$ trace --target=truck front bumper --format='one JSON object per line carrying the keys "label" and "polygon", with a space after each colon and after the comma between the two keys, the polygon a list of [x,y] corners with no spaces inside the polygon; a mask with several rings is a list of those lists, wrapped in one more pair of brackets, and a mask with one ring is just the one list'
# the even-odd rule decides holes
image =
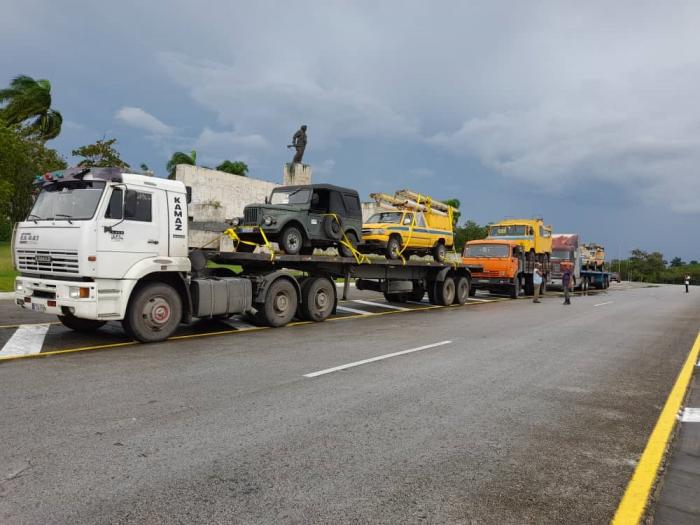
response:
{"label": "truck front bumper", "polygon": [[126,305],[126,301],[136,281],[127,280],[67,281],[20,276],[15,279],[15,302],[19,307],[37,312],[58,315],[72,315],[83,319],[104,320],[122,320]]}

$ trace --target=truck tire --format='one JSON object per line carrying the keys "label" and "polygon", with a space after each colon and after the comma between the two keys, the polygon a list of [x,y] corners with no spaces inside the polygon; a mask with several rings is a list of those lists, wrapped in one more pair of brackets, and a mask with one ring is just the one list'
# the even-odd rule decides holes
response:
{"label": "truck tire", "polygon": [[520,295],[520,278],[521,277],[517,276],[514,279],[514,284],[511,286],[510,291],[510,298],[513,299],[517,299]]}
{"label": "truck tire", "polygon": [[434,247],[432,251],[433,258],[437,262],[444,262],[446,255],[446,248],[444,242],[438,242]]}
{"label": "truck tire", "polygon": [[72,315],[59,315],[58,318],[63,325],[75,331],[83,333],[90,333],[95,331],[105,325],[106,321],[91,320],[79,318]]}
{"label": "truck tire", "polygon": [[297,311],[298,299],[296,288],[287,278],[279,278],[269,286],[266,294],[264,304],[256,304],[257,312],[254,317],[255,324],[265,325],[273,327],[280,327],[289,323],[292,319]]}
{"label": "truck tire", "polygon": [[468,278],[464,276],[458,276],[455,281],[455,289],[454,304],[458,304],[463,305],[467,303],[470,295],[470,283]]}
{"label": "truck tire", "polygon": [[[339,255],[343,257],[354,257],[353,251],[349,249],[345,244],[339,243],[338,248]],[[345,236],[352,246],[352,247],[356,249],[358,242],[357,236],[351,231],[347,231]]]}
{"label": "truck tire", "polygon": [[399,253],[401,249],[401,241],[399,237],[395,236],[391,236],[388,241],[385,250],[385,254],[386,258],[391,260],[395,260],[399,258]]}
{"label": "truck tire", "polygon": [[303,320],[318,322],[324,321],[330,316],[333,311],[335,303],[335,286],[328,278],[322,277],[309,277],[304,282],[301,287],[302,298],[299,308],[300,316]]}
{"label": "truck tire", "polygon": [[448,276],[441,282],[436,282],[435,293],[436,304],[443,306],[448,306],[454,303],[456,290],[454,278]]}
{"label": "truck tire", "polygon": [[291,255],[297,255],[301,251],[303,244],[303,235],[297,226],[290,225],[285,227],[280,236],[279,245],[286,254]]}
{"label": "truck tire", "polygon": [[421,285],[417,285],[414,281],[414,286],[413,290],[409,294],[409,300],[416,302],[422,302],[426,292],[425,288]]}
{"label": "truck tire", "polygon": [[147,282],[135,291],[128,305],[126,315],[122,323],[125,330],[130,336],[141,342],[158,342],[166,339],[174,333],[182,318],[182,302],[180,296],[174,288],[166,283],[154,282]]}

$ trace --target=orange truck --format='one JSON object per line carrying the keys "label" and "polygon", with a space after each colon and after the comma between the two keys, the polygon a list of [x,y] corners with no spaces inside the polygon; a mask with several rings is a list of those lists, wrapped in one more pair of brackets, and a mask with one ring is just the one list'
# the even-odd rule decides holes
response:
{"label": "orange truck", "polygon": [[549,271],[552,251],[552,226],[545,226],[541,219],[509,219],[489,226],[489,233],[487,239],[469,241],[464,248],[462,260],[471,267],[481,267],[481,271],[472,271],[472,285],[470,292],[473,296],[479,288],[494,294],[506,294],[517,299],[523,290],[526,296],[534,294],[533,273],[536,262],[540,264],[544,280],[542,291],[546,290],[546,282]]}

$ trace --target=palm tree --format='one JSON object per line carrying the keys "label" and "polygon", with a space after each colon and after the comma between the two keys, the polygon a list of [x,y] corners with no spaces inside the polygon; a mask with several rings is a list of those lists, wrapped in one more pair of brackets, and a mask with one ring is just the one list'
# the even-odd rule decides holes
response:
{"label": "palm tree", "polygon": [[217,170],[226,172],[232,174],[242,176],[246,176],[248,169],[247,164],[241,161],[234,161],[226,160],[216,167]]}
{"label": "palm tree", "polygon": [[170,179],[174,179],[175,176],[176,166],[180,164],[191,165],[196,165],[196,151],[192,150],[189,155],[185,153],[179,151],[174,153],[171,157],[166,166],[166,170],[168,171]]}
{"label": "palm tree", "polygon": [[43,142],[57,137],[61,131],[62,117],[58,111],[51,109],[51,86],[49,81],[44,79],[37,80],[25,75],[20,75],[12,80],[8,88],[0,90],[0,103],[6,102],[6,106],[0,109],[0,119],[8,126],[20,125],[30,119],[34,119],[26,127],[27,133],[35,136]]}

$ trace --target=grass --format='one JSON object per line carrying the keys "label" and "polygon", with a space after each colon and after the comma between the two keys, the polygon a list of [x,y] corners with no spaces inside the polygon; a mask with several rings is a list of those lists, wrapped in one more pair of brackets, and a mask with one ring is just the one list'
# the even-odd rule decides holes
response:
{"label": "grass", "polygon": [[10,243],[6,241],[2,241],[0,244],[0,292],[14,291],[14,280],[17,273],[13,268],[12,257]]}

